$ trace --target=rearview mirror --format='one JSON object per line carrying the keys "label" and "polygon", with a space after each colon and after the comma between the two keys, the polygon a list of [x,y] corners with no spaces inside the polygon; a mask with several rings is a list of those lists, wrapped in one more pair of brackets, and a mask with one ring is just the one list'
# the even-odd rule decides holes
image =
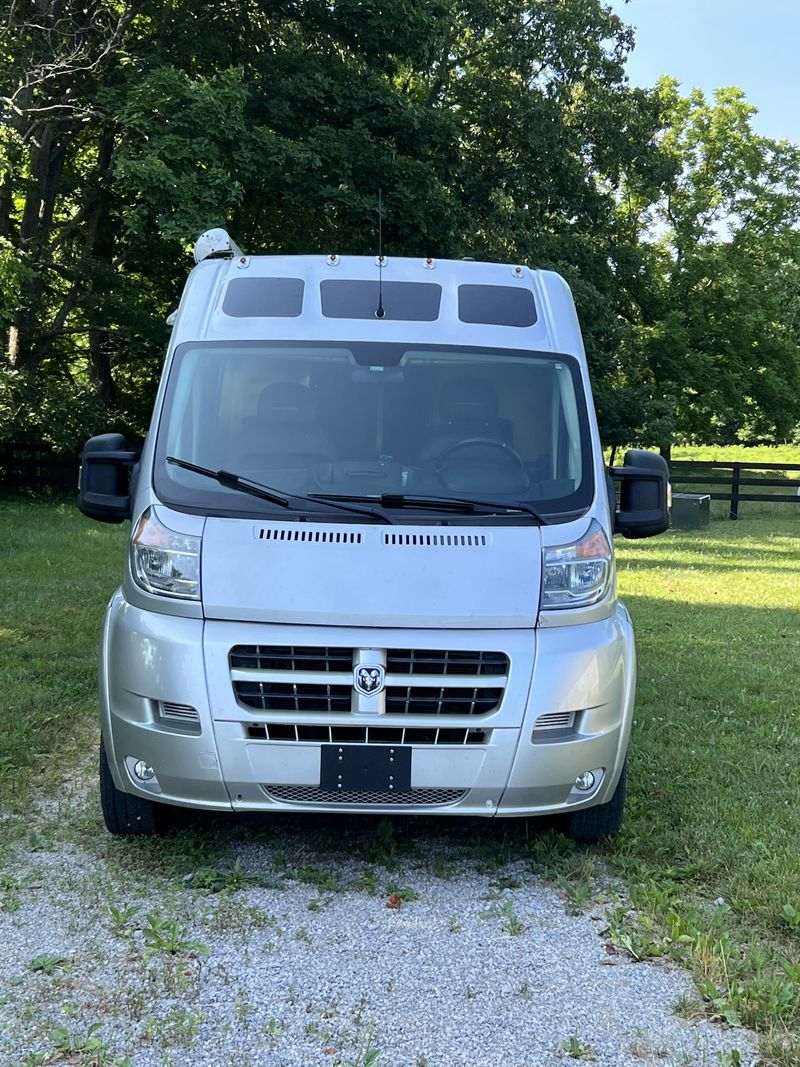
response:
{"label": "rearview mirror", "polygon": [[649,537],[662,533],[669,528],[668,496],[669,468],[664,458],[655,453],[644,450],[629,450],[625,455],[623,467],[609,468],[609,474],[614,481],[620,483],[619,506],[614,515],[614,531],[630,539]]}
{"label": "rearview mirror", "polygon": [[139,460],[140,452],[128,450],[124,436],[116,432],[94,436],[84,446],[80,471],[78,507],[83,514],[98,521],[110,523],[120,523],[131,517],[131,507],[129,486],[131,470]]}

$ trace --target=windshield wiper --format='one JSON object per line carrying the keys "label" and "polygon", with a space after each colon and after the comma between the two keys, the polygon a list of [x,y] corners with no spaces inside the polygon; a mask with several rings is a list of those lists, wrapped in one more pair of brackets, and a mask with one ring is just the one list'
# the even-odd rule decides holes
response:
{"label": "windshield wiper", "polygon": [[374,496],[362,495],[311,494],[310,499],[327,500],[373,502],[383,508],[389,509],[400,508],[415,508],[448,511],[456,513],[495,514],[502,512],[521,512],[529,514],[541,525],[550,525],[549,520],[545,518],[531,505],[523,501],[508,502],[477,498],[420,496],[412,494],[391,494],[386,493]]}
{"label": "windshield wiper", "polygon": [[231,472],[206,468],[179,458],[168,456],[166,462],[175,466],[214,480],[224,487],[251,495],[288,509],[295,510],[292,501],[312,501],[321,503],[331,508],[359,515],[367,515],[387,524],[392,524],[392,518],[376,507],[360,507],[355,503],[339,502],[314,495],[284,494],[270,487]]}

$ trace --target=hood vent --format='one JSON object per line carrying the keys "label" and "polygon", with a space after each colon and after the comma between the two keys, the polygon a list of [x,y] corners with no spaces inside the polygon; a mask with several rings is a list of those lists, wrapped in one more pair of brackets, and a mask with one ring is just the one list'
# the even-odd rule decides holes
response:
{"label": "hood vent", "polygon": [[401,533],[383,533],[383,545],[415,547],[439,546],[444,547],[487,547],[491,542],[491,535],[483,534],[423,534]]}
{"label": "hood vent", "polygon": [[336,544],[360,544],[362,540],[362,534],[357,532],[336,530],[320,530],[300,529],[292,527],[280,527],[278,528],[259,528],[256,532],[257,539],[284,542],[327,543]]}

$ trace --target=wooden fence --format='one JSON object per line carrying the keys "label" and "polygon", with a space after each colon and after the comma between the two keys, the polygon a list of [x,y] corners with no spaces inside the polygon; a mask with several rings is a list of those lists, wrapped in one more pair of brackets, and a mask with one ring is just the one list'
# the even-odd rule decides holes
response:
{"label": "wooden fence", "polygon": [[79,455],[57,455],[44,446],[21,444],[0,445],[0,486],[5,490],[18,490],[22,489],[40,491],[45,489],[72,490],[77,493],[80,459]]}
{"label": "wooden fence", "polygon": [[[741,501],[800,504],[800,478],[777,477],[775,472],[793,472],[800,475],[800,464],[693,461],[673,461],[669,464],[672,486],[725,486],[725,491],[711,490],[709,494],[712,500],[730,501],[730,519],[739,518],[739,505]],[[751,491],[756,488],[785,488],[787,493],[768,493]]]}

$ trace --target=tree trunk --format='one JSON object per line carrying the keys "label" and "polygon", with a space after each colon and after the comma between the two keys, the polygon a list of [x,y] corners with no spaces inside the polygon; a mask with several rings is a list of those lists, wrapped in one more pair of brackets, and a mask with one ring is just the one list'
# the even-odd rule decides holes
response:
{"label": "tree trunk", "polygon": [[52,224],[59,183],[66,155],[66,146],[58,137],[54,125],[43,126],[38,136],[31,136],[30,163],[30,176],[20,228],[19,248],[26,264],[31,270],[31,276],[23,281],[21,288],[21,305],[14,317],[9,336],[9,352],[12,364],[20,369],[34,372],[40,359],[36,348],[37,330],[43,318],[43,276],[45,253]]}
{"label": "tree trunk", "polygon": [[111,407],[117,403],[117,395],[111,367],[112,347],[108,313],[109,283],[114,251],[114,238],[110,215],[110,195],[108,185],[112,163],[115,137],[113,130],[106,130],[102,136],[98,150],[96,201],[89,222],[86,244],[87,261],[90,255],[98,265],[93,271],[88,311],[89,325],[89,377],[94,390],[105,405]]}
{"label": "tree trunk", "polygon": [[669,463],[671,461],[672,443],[668,443],[666,444],[661,444],[659,447],[659,451],[662,457]]}

